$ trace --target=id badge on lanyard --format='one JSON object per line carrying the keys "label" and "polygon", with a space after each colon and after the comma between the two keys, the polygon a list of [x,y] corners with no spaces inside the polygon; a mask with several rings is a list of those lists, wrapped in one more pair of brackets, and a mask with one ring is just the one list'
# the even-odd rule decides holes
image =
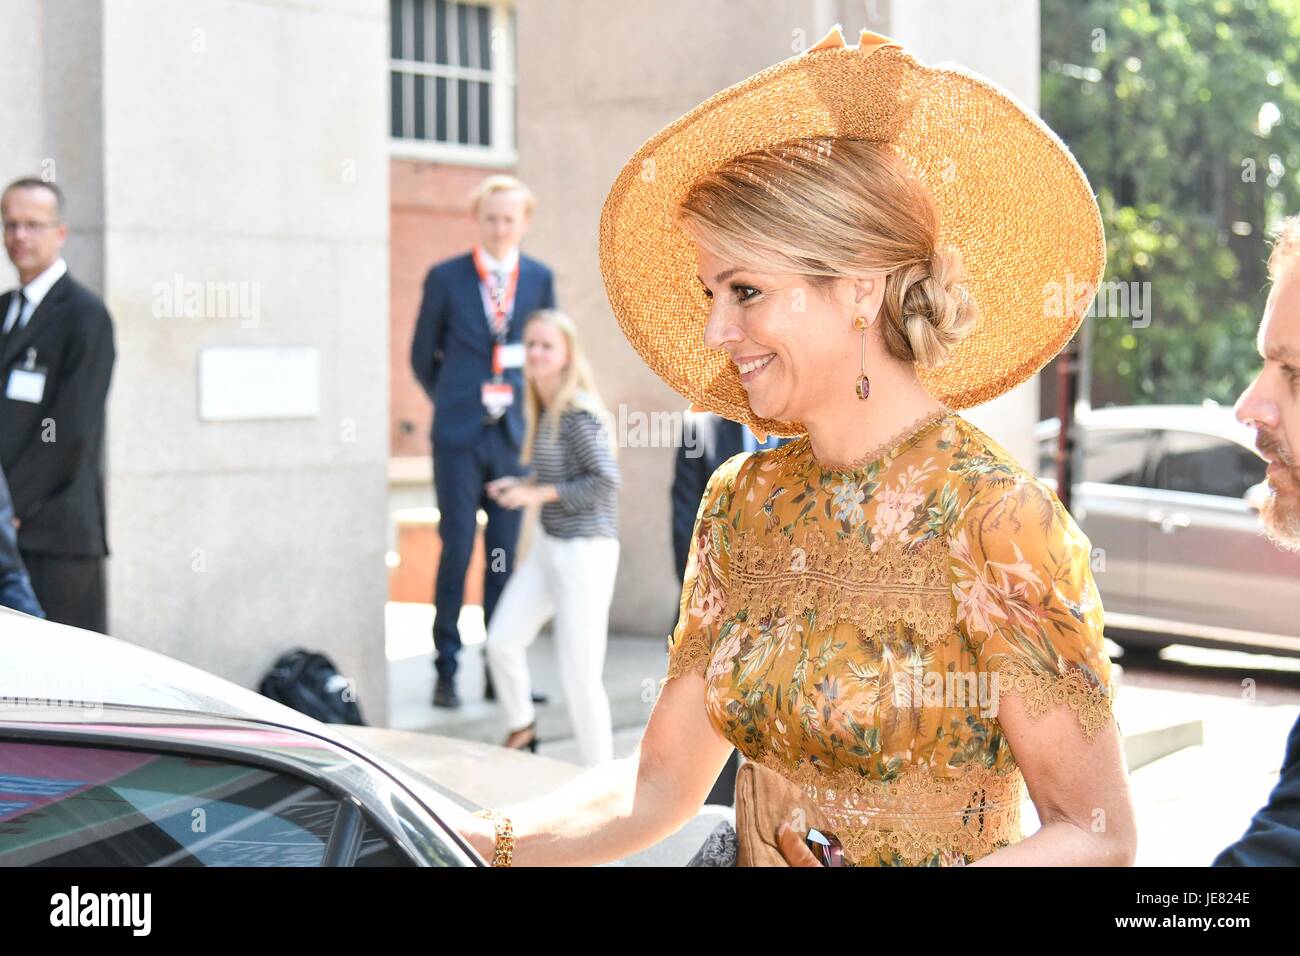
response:
{"label": "id badge on lanyard", "polygon": [[23,363],[13,368],[9,374],[5,389],[5,397],[12,400],[38,404],[43,400],[48,368],[36,365],[36,349],[29,346]]}
{"label": "id badge on lanyard", "polygon": [[492,308],[490,327],[493,336],[492,355],[492,380],[481,384],[481,399],[488,416],[494,419],[499,418],[514,401],[513,387],[503,379],[504,368],[521,368],[524,363],[524,349],[521,343],[506,344],[509,327],[509,312],[513,304],[517,288],[519,269],[518,260],[505,283],[493,283],[479,253],[479,248],[474,247],[474,262],[480,281],[488,290]]}

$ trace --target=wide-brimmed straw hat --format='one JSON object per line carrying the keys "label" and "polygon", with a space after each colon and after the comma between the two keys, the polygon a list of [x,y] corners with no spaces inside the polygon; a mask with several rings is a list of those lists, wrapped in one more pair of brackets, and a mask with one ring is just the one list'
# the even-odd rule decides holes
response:
{"label": "wide-brimmed straw hat", "polygon": [[893,40],[863,30],[857,47],[847,47],[838,25],[821,42],[710,97],[647,140],[626,163],[605,200],[600,221],[599,255],[609,301],[624,333],[649,366],[692,405],[750,425],[760,434],[797,435],[806,431],[800,422],[757,418],[734,365],[724,350],[706,348],[702,340],[709,307],[698,280],[695,244],[674,222],[673,209],[696,179],[739,154],[809,137],[852,137],[891,144],[928,188],[941,218],[938,244],[958,247],[966,272],[965,286],[979,308],[975,328],[938,368],[917,368],[927,391],[954,411],[992,399],[1030,378],[1058,353],[1077,330],[1101,280],[1105,264],[1104,236],[1098,206],[1083,172],[1057,136],[1029,110],[995,84],[956,66],[924,66]]}

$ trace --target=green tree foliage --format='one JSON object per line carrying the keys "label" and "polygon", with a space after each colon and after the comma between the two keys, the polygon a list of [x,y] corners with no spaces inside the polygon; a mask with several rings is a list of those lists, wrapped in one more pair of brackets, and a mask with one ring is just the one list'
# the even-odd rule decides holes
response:
{"label": "green tree foliage", "polygon": [[1101,313],[1094,319],[1093,400],[1098,403],[1234,401],[1259,366],[1254,337],[1267,294],[1268,234],[1282,215],[1300,213],[1300,87],[1294,78],[1300,50],[1300,0],[1042,0],[1042,116],[1071,148],[1098,195],[1107,237],[1107,280],[1150,284],[1149,325]]}

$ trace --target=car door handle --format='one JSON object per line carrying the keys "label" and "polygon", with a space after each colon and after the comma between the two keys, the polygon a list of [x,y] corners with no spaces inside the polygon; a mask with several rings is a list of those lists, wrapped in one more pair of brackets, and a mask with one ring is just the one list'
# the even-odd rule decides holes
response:
{"label": "car door handle", "polygon": [[1148,515],[1149,523],[1159,526],[1161,531],[1166,534],[1171,534],[1179,529],[1189,527],[1191,523],[1190,518],[1183,513],[1166,514],[1160,511],[1151,511]]}

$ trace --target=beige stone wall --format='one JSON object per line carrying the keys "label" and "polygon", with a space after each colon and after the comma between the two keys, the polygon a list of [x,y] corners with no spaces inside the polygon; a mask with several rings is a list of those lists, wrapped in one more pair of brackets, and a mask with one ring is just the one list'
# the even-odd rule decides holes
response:
{"label": "beige stone wall", "polygon": [[[388,6],[384,0],[215,0],[201,5],[140,0],[103,5],[107,302],[117,322],[119,357],[110,412],[111,622],[114,633],[250,686],[283,650],[302,645],[323,650],[358,684],[367,719],[383,723],[388,705],[384,626],[389,387],[387,78]],[[305,346],[319,353],[320,404],[315,418],[202,422],[197,413],[197,364],[205,346]],[[154,286],[178,274],[199,282],[243,282],[258,290],[260,316],[157,317]]]}
{"label": "beige stone wall", "polygon": [[[74,275],[93,289],[102,289],[104,262],[103,234],[104,224],[102,90],[102,20],[99,2],[72,0],[13,0],[0,6],[0,35],[6,38],[8,48],[0,60],[0,132],[0,186],[20,176],[32,175],[55,179],[64,193],[69,232],[64,254]],[[6,256],[0,255],[0,291],[16,285],[16,274]]]}
{"label": "beige stone wall", "polygon": [[[113,635],[165,653],[252,687],[278,654],[299,644],[323,650],[358,684],[367,719],[383,724],[388,706],[384,624],[389,388],[387,72],[389,7],[385,0],[128,0],[17,0],[0,5],[2,37],[0,179],[41,172],[49,161],[66,193],[71,236],[65,254],[74,275],[104,297],[115,321],[118,354],[108,414],[109,616]],[[320,360],[319,415],[296,419],[211,422],[198,418],[198,363],[205,346],[311,347]],[[236,283],[256,292],[257,317],[231,309],[159,316],[157,287],[180,275],[185,282]]]}

